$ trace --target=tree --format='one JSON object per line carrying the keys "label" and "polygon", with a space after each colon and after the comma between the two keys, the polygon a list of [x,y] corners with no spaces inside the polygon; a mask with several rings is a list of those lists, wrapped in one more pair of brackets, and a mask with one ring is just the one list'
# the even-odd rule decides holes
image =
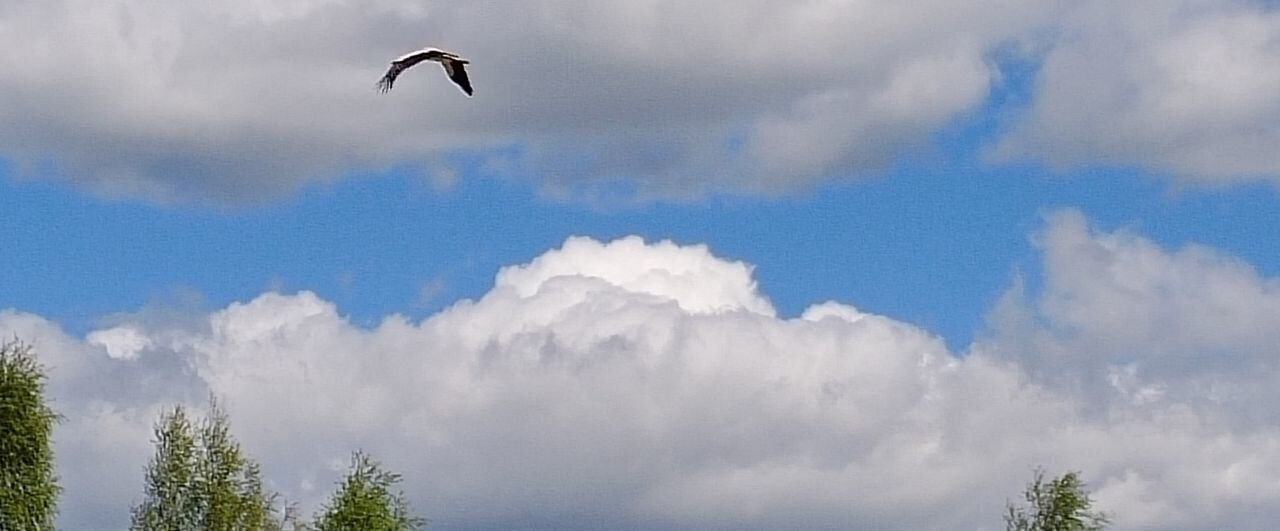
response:
{"label": "tree", "polygon": [[47,405],[44,394],[44,370],[34,357],[30,346],[15,340],[0,344],[0,530],[53,530],[57,499],[61,491],[54,473],[52,442],[52,429],[59,416]]}
{"label": "tree", "polygon": [[1076,472],[1069,472],[1060,477],[1045,481],[1044,471],[1037,469],[1032,482],[1027,487],[1023,495],[1027,505],[1019,507],[1009,503],[1005,517],[1007,531],[1101,531],[1109,522],[1108,515],[1091,510],[1092,501]]}
{"label": "tree", "polygon": [[314,527],[316,531],[413,531],[426,526],[428,520],[411,515],[406,498],[401,491],[392,495],[391,489],[401,480],[399,475],[382,470],[378,463],[362,452],[357,451],[353,455],[350,471],[328,503],[317,516]]}
{"label": "tree", "polygon": [[263,487],[259,465],[244,457],[237,442],[229,434],[229,423],[225,414],[213,402],[209,413],[199,432],[201,455],[197,468],[197,498],[203,509],[202,529],[210,531],[231,531],[264,529],[272,525],[274,496],[266,493]]}
{"label": "tree", "polygon": [[183,408],[175,407],[172,411],[163,415],[155,430],[156,440],[156,454],[146,468],[145,501],[134,509],[131,529],[176,531],[195,528],[194,524],[199,518],[199,505],[196,501],[195,482],[198,453],[195,431]]}
{"label": "tree", "polygon": [[275,497],[264,490],[258,465],[243,455],[238,443],[230,435],[228,418],[215,401],[211,401],[209,413],[198,427],[189,420],[183,408],[177,407],[162,416],[156,428],[156,453],[146,468],[145,500],[133,509],[131,531],[272,531],[282,527],[273,508]]}

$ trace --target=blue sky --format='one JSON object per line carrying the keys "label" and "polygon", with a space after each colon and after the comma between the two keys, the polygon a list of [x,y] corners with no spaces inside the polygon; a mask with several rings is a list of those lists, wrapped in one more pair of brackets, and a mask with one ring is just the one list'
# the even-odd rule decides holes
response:
{"label": "blue sky", "polygon": [[62,182],[16,178],[11,169],[4,171],[5,219],[0,232],[12,257],[0,270],[11,281],[0,284],[0,305],[43,314],[82,334],[113,313],[136,311],[147,305],[206,310],[253,297],[264,290],[312,290],[335,302],[358,322],[373,324],[391,312],[421,318],[460,298],[475,298],[488,290],[499,267],[528,260],[575,234],[608,240],[631,234],[688,244],[706,243],[719,255],[755,264],[758,280],[784,316],[794,316],[809,305],[833,299],[920,325],[941,334],[952,347],[962,351],[1016,271],[1034,274],[1039,260],[1029,238],[1042,227],[1042,215],[1060,207],[1078,207],[1102,227],[1134,229],[1171,248],[1198,242],[1242,258],[1268,276],[1280,273],[1280,211],[1275,186],[1257,184],[1221,189],[1182,188],[1156,172],[1104,167],[1058,172],[1035,164],[1001,165],[982,161],[973,149],[989,142],[984,130],[994,105],[940,132],[938,147],[910,155],[889,173],[776,197],[720,196],[703,200],[605,206],[559,201],[538,193],[536,175],[497,177],[464,172],[451,187],[435,186],[415,170],[352,175],[337,184],[313,185],[273,204],[244,206],[156,205],[141,201],[101,199]]}
{"label": "blue sky", "polygon": [[[352,449],[364,448],[404,475],[407,497],[442,530],[611,528],[640,530],[869,528],[922,531],[998,529],[1003,506],[1036,468],[1080,471],[1119,531],[1271,530],[1280,514],[1280,390],[1280,30],[1277,3],[1252,0],[969,0],[703,0],[495,0],[439,3],[423,0],[235,0],[189,3],[0,0],[0,47],[27,52],[0,55],[0,317],[0,335],[30,341],[50,369],[49,392],[65,419],[55,438],[64,487],[61,528],[121,530],[140,489],[153,420],[166,407],[220,397],[246,450],[261,462],[270,487],[308,510],[320,507]],[[476,97],[466,98],[430,63],[407,71],[387,95],[372,89],[390,59],[427,43],[467,56]]]}

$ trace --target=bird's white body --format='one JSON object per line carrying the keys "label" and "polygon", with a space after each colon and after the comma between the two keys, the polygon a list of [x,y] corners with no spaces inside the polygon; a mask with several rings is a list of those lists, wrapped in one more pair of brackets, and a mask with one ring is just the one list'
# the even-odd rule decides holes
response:
{"label": "bird's white body", "polygon": [[427,56],[424,60],[439,62],[443,62],[445,57],[456,59],[462,59],[458,55],[433,47],[428,47],[408,53],[396,58],[393,62],[403,62],[418,55],[423,55]]}

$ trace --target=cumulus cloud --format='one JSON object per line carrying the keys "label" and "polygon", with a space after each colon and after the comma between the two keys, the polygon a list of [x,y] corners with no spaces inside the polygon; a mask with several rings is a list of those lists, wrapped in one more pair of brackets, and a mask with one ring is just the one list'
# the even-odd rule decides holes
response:
{"label": "cumulus cloud", "polygon": [[[709,1],[692,4],[661,0],[598,3],[578,0],[464,2],[237,0],[201,4],[145,0],[6,0],[0,3],[0,46],[23,51],[0,57],[0,154],[43,171],[50,162],[58,174],[112,195],[242,202],[283,193],[309,181],[334,178],[351,170],[410,164],[430,171],[446,166],[440,156],[453,150],[519,152],[518,163],[554,189],[571,193],[581,184],[625,182],[640,196],[682,197],[723,190],[784,191],[824,177],[862,175],[885,165],[984,97],[994,72],[984,56],[992,45],[1014,37],[1045,16],[1041,7],[1024,0],[991,0],[939,5],[934,1]],[[371,88],[392,56],[428,43],[451,47],[471,58],[477,96],[466,101],[432,67],[409,73],[389,96],[377,96]]]}
{"label": "cumulus cloud", "polygon": [[778,317],[751,277],[751,266],[717,257],[706,248],[628,238],[606,243],[576,237],[528,263],[502,269],[484,297],[457,303],[417,323],[393,314],[371,329],[352,324],[333,304],[310,293],[268,293],[214,312],[197,322],[122,321],[82,341],[41,317],[9,310],[0,314],[0,332],[32,341],[51,368],[51,393],[67,420],[57,431],[60,472],[67,487],[62,526],[77,529],[121,529],[140,490],[151,422],[167,403],[199,404],[208,391],[222,397],[245,448],[261,460],[272,487],[312,508],[322,500],[350,449],[365,448],[404,475],[411,500],[442,529],[809,529],[863,527],[906,530],[999,529],[1003,501],[1016,495],[1035,466],[1082,470],[1120,530],[1270,529],[1280,513],[1280,420],[1267,411],[1280,370],[1276,282],[1231,258],[1198,246],[1169,252],[1132,233],[1093,231],[1079,213],[1052,214],[1036,240],[1044,253],[1044,288],[1029,294],[1015,287],[993,315],[993,331],[963,354],[949,352],[940,338],[918,327],[834,301],[816,304],[797,318]]}
{"label": "cumulus cloud", "polygon": [[1280,398],[1271,383],[1280,377],[1280,360],[1274,347],[1280,343],[1280,279],[1263,277],[1247,263],[1202,246],[1190,245],[1171,253],[1132,232],[1094,233],[1078,211],[1063,211],[1050,216],[1047,228],[1035,239],[1044,252],[1045,283],[1041,292],[1031,297],[1013,289],[995,315],[996,328],[1003,334],[997,349],[1041,377],[1082,386],[1107,385],[1123,399],[1177,403],[1215,409],[1215,420],[1234,419],[1243,425],[1280,422],[1270,405]]}
{"label": "cumulus cloud", "polygon": [[1253,1],[1146,0],[1129,2],[1084,1],[1064,18],[1057,41],[1045,55],[1029,111],[996,151],[1002,156],[1032,156],[1062,167],[1100,163],[1143,166],[1174,174],[1187,182],[1221,183],[1260,178],[1280,183],[1280,156],[1274,148],[1280,139],[1280,55],[1280,14],[1274,2]]}
{"label": "cumulus cloud", "polygon": [[140,351],[151,346],[151,340],[134,328],[128,326],[95,331],[89,334],[85,339],[89,344],[101,347],[105,349],[109,357],[117,359],[135,359]]}

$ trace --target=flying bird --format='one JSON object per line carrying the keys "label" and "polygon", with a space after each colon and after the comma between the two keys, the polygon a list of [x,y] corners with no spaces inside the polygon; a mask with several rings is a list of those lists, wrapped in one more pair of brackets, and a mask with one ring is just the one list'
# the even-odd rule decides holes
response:
{"label": "flying bird", "polygon": [[430,47],[429,47],[401,56],[392,61],[389,69],[378,83],[379,90],[384,93],[390,90],[398,76],[404,71],[413,66],[424,61],[432,61],[440,63],[450,80],[455,84],[470,98],[473,93],[473,89],[464,66],[470,62],[454,53]]}

